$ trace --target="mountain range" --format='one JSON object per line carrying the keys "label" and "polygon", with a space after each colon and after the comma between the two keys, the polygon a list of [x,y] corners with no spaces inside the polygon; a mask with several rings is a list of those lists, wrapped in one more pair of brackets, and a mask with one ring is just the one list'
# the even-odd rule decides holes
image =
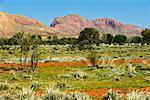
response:
{"label": "mountain range", "polygon": [[22,32],[36,34],[40,35],[44,37],[51,35],[59,35],[57,36],[65,35],[69,35],[69,34],[56,29],[51,27],[49,27],[34,19],[29,18],[24,16],[9,14],[4,12],[0,12],[0,36],[3,37],[9,37],[13,36],[16,32],[24,31]]}
{"label": "mountain range", "polygon": [[140,34],[143,29],[143,28],[131,24],[127,25],[120,22],[116,20],[107,18],[100,18],[93,20],[89,20],[85,18],[75,14],[69,14],[65,16],[61,17],[54,18],[53,22],[48,26],[45,25],[39,21],[28,17],[18,15],[10,14],[9,14],[5,12],[0,12],[0,37],[9,37],[13,36],[16,32],[24,31],[25,33],[29,33],[41,35],[42,37],[46,37],[50,35],[63,36],[78,36],[80,32],[81,31],[86,28],[96,28],[99,32],[101,34],[110,33],[114,35],[118,34],[122,34],[130,36],[136,35],[140,35]]}
{"label": "mountain range", "polygon": [[131,24],[127,25],[120,22],[116,20],[107,18],[100,18],[93,20],[89,20],[78,15],[74,14],[69,14],[69,15],[62,17],[55,18],[51,25],[49,26],[55,28],[62,31],[69,33],[71,35],[78,35],[80,32],[81,31],[86,28],[96,28],[100,33],[101,34],[106,33],[110,33],[114,35],[116,34],[133,35],[140,35],[140,34],[143,29],[137,26]]}

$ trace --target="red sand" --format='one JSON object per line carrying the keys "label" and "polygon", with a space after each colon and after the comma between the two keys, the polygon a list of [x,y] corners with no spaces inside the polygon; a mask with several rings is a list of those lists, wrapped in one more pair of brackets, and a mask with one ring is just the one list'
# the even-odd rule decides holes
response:
{"label": "red sand", "polygon": [[[94,99],[99,100],[103,99],[101,98],[105,96],[106,96],[109,90],[110,89],[103,88],[105,89],[101,89],[87,90],[68,90],[64,92],[76,92],[74,91],[79,92],[81,92],[86,93],[92,97],[94,97]],[[126,96],[127,94],[128,93],[132,91],[137,91],[145,93],[145,94],[150,93],[150,87],[147,87],[143,88],[135,88],[121,89],[111,89],[116,92],[121,96]]]}
{"label": "red sand", "polygon": [[[52,62],[42,63],[38,63],[38,67],[46,67],[57,66],[72,67],[78,67],[87,65],[90,62],[88,61],[82,61],[78,62]],[[76,91],[80,92],[84,92],[93,97],[94,97],[95,100],[101,100],[102,98],[102,97],[106,96],[109,90],[110,89],[96,89],[92,90],[68,90],[64,92],[72,92]],[[117,92],[119,95],[124,96],[129,92],[134,91],[141,91],[145,93],[150,93],[150,87],[147,87],[143,88],[136,88],[120,89],[113,89],[113,91]],[[120,64],[132,62],[130,63],[137,63],[150,64],[150,60],[114,60],[113,63]],[[18,67],[21,65],[19,64],[0,64],[0,67]],[[102,63],[103,62],[107,63],[110,61],[106,60],[99,60],[98,63]],[[27,63],[29,64],[25,64],[25,66],[29,66],[31,64]]]}
{"label": "red sand", "polygon": [[[38,67],[45,67],[58,66],[73,67],[73,66],[76,67],[84,66],[88,64],[90,62],[88,61],[82,61],[78,62],[50,62],[42,63],[38,63]],[[113,63],[120,64],[127,63],[131,62],[129,63],[139,63],[150,64],[150,60],[113,60]],[[7,63],[9,64],[0,64],[0,67],[19,67],[20,65],[21,64],[17,64],[13,63],[15,64],[11,64]],[[99,60],[98,63],[102,63],[103,62],[107,63],[110,61],[108,60]],[[26,63],[28,64],[24,64],[24,66],[30,66],[30,63]]]}

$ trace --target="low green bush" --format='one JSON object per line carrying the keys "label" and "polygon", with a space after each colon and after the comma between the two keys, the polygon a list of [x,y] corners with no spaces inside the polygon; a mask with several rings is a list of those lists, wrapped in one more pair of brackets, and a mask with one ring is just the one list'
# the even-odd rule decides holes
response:
{"label": "low green bush", "polygon": [[9,84],[5,82],[0,82],[0,91],[7,90],[10,88]]}

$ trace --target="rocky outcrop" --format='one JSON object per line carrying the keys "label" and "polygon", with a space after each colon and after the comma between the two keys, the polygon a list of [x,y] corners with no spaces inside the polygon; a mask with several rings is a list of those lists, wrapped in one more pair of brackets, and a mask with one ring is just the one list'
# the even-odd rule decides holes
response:
{"label": "rocky outcrop", "polygon": [[134,35],[140,35],[140,34],[142,30],[143,29],[134,25],[127,25],[122,23],[118,21],[113,19],[103,18],[99,18],[95,20],[89,20],[82,17],[78,15],[74,14],[70,14],[68,15],[63,17],[59,17],[55,18],[51,25],[49,26],[59,30],[69,33],[71,35],[78,35],[80,32],[81,31],[86,28],[95,28],[101,32],[99,33],[110,33],[114,35],[117,34]]}
{"label": "rocky outcrop", "polygon": [[29,18],[24,16],[14,15],[2,12],[0,12],[0,37],[9,37],[13,36],[16,32],[23,31],[26,33],[29,33],[36,34],[40,35],[44,37],[44,36],[53,35],[61,36],[62,35],[67,35],[67,33],[65,32],[60,31],[54,28],[43,25],[42,23],[36,20],[32,19]]}

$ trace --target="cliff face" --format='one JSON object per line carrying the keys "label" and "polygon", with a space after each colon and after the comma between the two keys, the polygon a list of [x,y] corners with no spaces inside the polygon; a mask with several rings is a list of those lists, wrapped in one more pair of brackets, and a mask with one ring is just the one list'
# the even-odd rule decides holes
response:
{"label": "cliff face", "polygon": [[49,27],[44,25],[40,22],[36,20],[28,18],[28,17],[16,15],[8,14],[9,13],[0,12],[0,36],[5,37],[10,37],[16,33],[16,32],[23,31],[26,33],[38,34],[42,36],[55,35],[67,35],[67,33],[60,31],[51,27]]}
{"label": "cliff face", "polygon": [[95,28],[101,32],[99,33],[110,33],[114,35],[116,34],[133,35],[140,35],[140,34],[142,30],[142,28],[140,28],[134,25],[127,25],[122,23],[118,21],[113,19],[103,18],[99,18],[95,20],[89,20],[82,17],[78,15],[73,14],[69,14],[69,15],[62,17],[55,18],[53,22],[53,23],[49,26],[62,31],[67,32],[71,35],[78,35],[80,32],[81,31],[86,28]]}

